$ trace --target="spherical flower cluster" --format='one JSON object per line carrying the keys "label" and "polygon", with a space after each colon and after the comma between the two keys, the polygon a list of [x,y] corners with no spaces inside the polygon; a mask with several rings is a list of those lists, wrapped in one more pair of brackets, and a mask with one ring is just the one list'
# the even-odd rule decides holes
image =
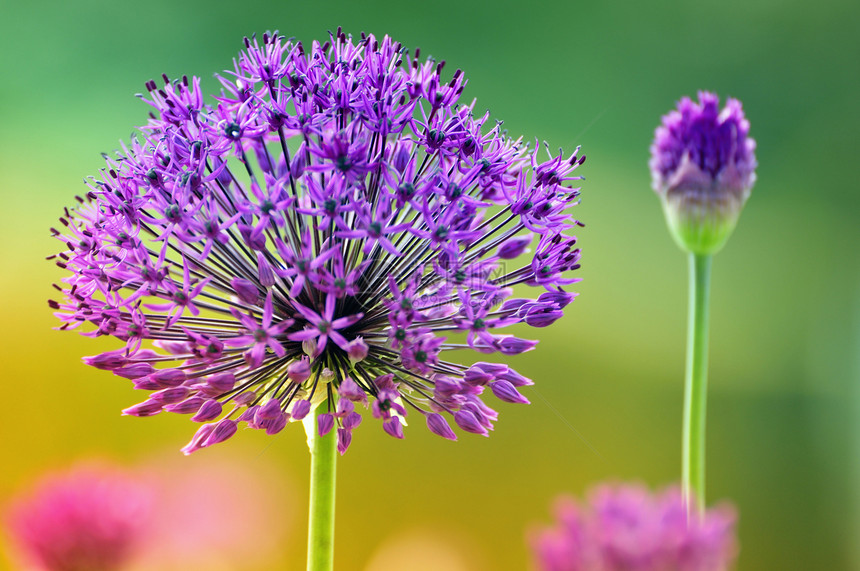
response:
{"label": "spherical flower cluster", "polygon": [[[136,388],[151,392],[148,399],[123,411],[128,415],[151,416],[164,411],[188,415],[202,426],[185,449],[187,453],[228,439],[242,422],[273,435],[319,406],[326,407],[317,422],[320,435],[336,429],[340,452],[346,451],[365,406],[390,435],[401,439],[408,410],[424,416],[429,430],[447,439],[457,439],[446,417],[466,432],[486,435],[498,415],[481,400],[487,389],[503,402],[526,403],[517,388],[532,382],[504,364],[479,362],[469,366],[441,359],[445,352],[464,349],[507,356],[531,350],[537,342],[498,332],[515,323],[544,328],[557,320],[576,295],[566,288],[578,280],[568,273],[579,268],[580,251],[570,230],[580,224],[565,211],[579,200],[574,171],[586,158],[576,153],[539,159],[539,149],[507,137],[500,124],[474,113],[475,103],[457,103],[467,81],[459,69],[446,82],[442,79],[443,62],[419,59],[390,38],[362,34],[356,41],[339,31],[328,41],[307,47],[274,34],[250,41],[221,81],[223,89],[212,104],[205,103],[198,78],[147,83],[151,119],[96,179],[89,179],[89,192],[60,220],[66,229],[53,232],[67,247],[56,262],[70,272],[60,289],[65,299],[51,302],[66,329],[84,325],[85,336],[110,335],[125,342],[125,347],[85,359],[88,364],[132,380]],[[517,284],[541,289],[534,298],[513,297]]]}
{"label": "spherical flower cluster", "polygon": [[9,510],[8,525],[10,533],[29,563],[47,571],[109,571],[123,569],[134,553],[147,526],[154,494],[150,487],[119,471],[93,465],[80,467],[70,473],[64,473],[45,477],[34,489],[31,495],[17,500]]}
{"label": "spherical flower cluster", "polygon": [[673,111],[663,117],[652,144],[650,165],[654,189],[661,197],[669,226],[675,239],[683,249],[700,254],[714,253],[722,247],[734,228],[755,180],[755,141],[748,137],[749,125],[738,100],[729,98],[724,109],[720,110],[718,95],[700,91],[698,104],[684,96]]}
{"label": "spherical flower cluster", "polygon": [[569,498],[560,499],[557,508],[557,523],[555,527],[534,534],[531,540],[535,566],[542,571],[724,571],[731,568],[737,552],[734,530],[735,516],[730,508],[722,507],[688,515],[680,490],[670,489],[654,497],[643,487],[629,486],[603,486],[592,492],[585,506]]}

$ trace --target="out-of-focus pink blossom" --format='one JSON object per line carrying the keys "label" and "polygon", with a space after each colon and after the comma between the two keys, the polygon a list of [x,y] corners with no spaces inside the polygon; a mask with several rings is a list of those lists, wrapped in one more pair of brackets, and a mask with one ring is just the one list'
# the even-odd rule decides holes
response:
{"label": "out-of-focus pink blossom", "polygon": [[535,567],[542,571],[725,571],[731,568],[737,553],[734,510],[725,505],[688,517],[680,491],[672,488],[655,495],[639,485],[600,486],[590,493],[587,502],[578,502],[570,498],[562,498],[557,502],[555,527],[534,533],[530,539]]}
{"label": "out-of-focus pink blossom", "polygon": [[252,567],[274,559],[281,549],[294,512],[290,497],[281,490],[290,489],[288,474],[276,473],[265,461],[235,455],[227,459],[202,457],[182,462],[157,457],[135,468],[121,469],[106,463],[85,463],[71,469],[51,474],[38,481],[27,494],[13,500],[5,516],[9,538],[13,541],[16,569],[47,571],[172,571],[229,569]]}
{"label": "out-of-focus pink blossom", "polygon": [[79,467],[68,473],[50,474],[35,484],[30,494],[15,501],[9,511],[7,521],[11,537],[17,542],[22,557],[31,565],[47,571],[104,571],[122,569],[131,559],[139,546],[148,526],[154,492],[152,488],[130,475],[114,468],[92,464]]}

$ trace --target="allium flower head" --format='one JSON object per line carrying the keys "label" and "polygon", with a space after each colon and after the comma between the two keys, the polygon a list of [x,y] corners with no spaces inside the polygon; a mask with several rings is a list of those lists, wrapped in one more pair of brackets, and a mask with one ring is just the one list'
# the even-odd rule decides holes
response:
{"label": "allium flower head", "polygon": [[[565,211],[577,202],[575,170],[586,158],[577,154],[540,157],[539,149],[507,136],[500,126],[459,99],[467,80],[459,69],[444,81],[443,62],[419,59],[391,39],[364,35],[356,41],[339,31],[328,41],[307,47],[274,34],[250,41],[221,81],[222,93],[207,104],[197,78],[147,83],[151,119],[96,179],[89,179],[87,195],[60,220],[66,229],[54,232],[66,246],[57,263],[71,273],[60,288],[65,300],[51,303],[66,329],[83,325],[86,336],[110,335],[125,342],[125,347],[85,359],[88,364],[132,380],[136,388],[152,392],[147,400],[123,411],[128,415],[149,416],[164,411],[185,414],[203,424],[186,449],[187,453],[231,438],[240,423],[275,434],[322,403],[319,433],[336,429],[343,453],[366,406],[389,434],[400,439],[408,411],[423,415],[431,432],[455,440],[448,418],[468,432],[486,435],[498,415],[481,400],[488,391],[506,402],[527,402],[516,388],[532,382],[504,364],[480,362],[470,366],[443,360],[443,353],[458,349],[512,355],[533,349],[535,343],[499,331],[517,323],[543,328],[558,319],[576,295],[567,291],[581,254],[571,230],[580,224]],[[543,290],[531,298],[513,297],[517,284]]]}
{"label": "allium flower head", "polygon": [[735,514],[729,507],[720,507],[689,517],[679,489],[671,489],[654,496],[641,486],[604,486],[593,491],[584,505],[566,497],[558,501],[556,527],[533,534],[531,541],[535,565],[541,571],[724,571],[731,568],[737,552],[734,530]]}
{"label": "allium flower head", "polygon": [[24,554],[40,569],[48,571],[110,571],[124,568],[137,547],[141,536],[148,525],[153,489],[116,470],[89,466],[78,468],[74,472],[49,476],[40,482],[29,497],[20,499],[11,507],[8,517],[9,530]]}
{"label": "allium flower head", "polygon": [[738,100],[729,98],[724,109],[720,109],[718,95],[700,91],[698,103],[686,97],[682,98],[675,110],[664,116],[652,143],[650,165],[654,189],[661,197],[669,226],[674,238],[684,250],[702,254],[714,253],[722,247],[734,228],[743,206],[749,195],[755,179],[756,160],[754,155],[755,141],[748,137],[749,125]]}

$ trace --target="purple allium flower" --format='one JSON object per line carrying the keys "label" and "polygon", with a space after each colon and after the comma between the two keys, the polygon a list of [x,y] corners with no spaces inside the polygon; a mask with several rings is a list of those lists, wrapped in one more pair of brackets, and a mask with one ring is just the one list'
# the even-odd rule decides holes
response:
{"label": "purple allium flower", "polygon": [[655,496],[641,486],[603,486],[594,490],[584,505],[570,498],[561,498],[556,505],[557,522],[554,528],[534,533],[530,539],[536,568],[545,571],[724,571],[731,568],[736,557],[737,547],[734,529],[736,516],[730,507],[722,506],[689,516],[679,489],[669,489]]}
{"label": "purple allium flower", "polygon": [[152,488],[119,471],[95,466],[85,466],[68,473],[52,475],[40,481],[29,496],[16,500],[8,514],[9,531],[25,556],[40,569],[48,571],[110,571],[124,568],[138,547],[147,530],[154,492]]}
{"label": "purple allium flower", "polygon": [[[580,223],[566,213],[579,196],[574,171],[586,157],[577,153],[539,158],[538,148],[507,137],[501,126],[458,101],[466,81],[460,69],[443,81],[444,62],[420,59],[392,40],[363,34],[357,42],[339,31],[327,42],[306,47],[274,34],[250,41],[221,82],[222,93],[206,104],[197,78],[147,83],[150,120],[98,177],[88,180],[89,191],[60,220],[65,229],[53,233],[67,246],[56,262],[70,272],[60,289],[65,300],[50,302],[66,330],[85,325],[85,336],[109,335],[125,342],[125,347],[84,359],[89,364],[132,380],[136,388],[155,392],[124,413],[145,417],[165,411],[186,414],[204,424],[183,451],[188,453],[232,437],[241,423],[274,434],[321,403],[329,416],[318,422],[322,433],[336,428],[342,453],[361,419],[353,403],[369,407],[387,433],[400,439],[408,410],[424,415],[430,431],[453,440],[447,417],[466,431],[485,435],[498,415],[480,400],[487,387],[506,402],[527,402],[516,389],[532,382],[503,364],[464,365],[442,359],[445,352],[460,349],[512,355],[533,349],[535,342],[498,332],[519,322],[541,328],[558,319],[575,294],[566,291],[581,254],[571,231]],[[535,299],[511,299],[515,286],[533,286],[544,292]]]}
{"label": "purple allium flower", "polygon": [[749,195],[755,179],[755,141],[748,137],[749,125],[738,100],[729,98],[724,109],[720,109],[718,95],[700,91],[698,104],[687,97],[682,98],[675,110],[664,116],[661,125],[656,129],[651,151],[650,165],[654,189],[661,197],[670,229],[682,249],[701,254],[714,253],[722,247],[734,228],[743,206]]}

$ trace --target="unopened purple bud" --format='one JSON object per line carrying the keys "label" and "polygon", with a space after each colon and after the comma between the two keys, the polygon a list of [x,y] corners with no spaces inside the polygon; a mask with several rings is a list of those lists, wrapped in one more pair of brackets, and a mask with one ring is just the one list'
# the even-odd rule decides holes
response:
{"label": "unopened purple bud", "polygon": [[265,148],[261,145],[254,144],[252,147],[261,170],[265,172],[272,172],[271,162]]}
{"label": "unopened purple bud", "polygon": [[249,404],[256,399],[257,395],[254,391],[245,391],[232,397],[233,402],[234,402],[240,406],[248,405]]}
{"label": "unopened purple bud", "polygon": [[347,343],[347,351],[350,361],[354,364],[363,360],[367,357],[369,349],[367,345],[360,336]]}
{"label": "unopened purple bud", "polygon": [[499,375],[498,378],[503,379],[509,382],[516,387],[533,385],[534,383],[532,380],[522,375],[513,369],[510,369],[503,373]]}
{"label": "unopened purple bud", "polygon": [[153,373],[149,376],[150,379],[155,381],[164,387],[176,387],[182,384],[187,379],[184,371],[177,369],[163,369],[165,370],[160,370]]}
{"label": "unopened purple bud", "polygon": [[299,400],[294,403],[292,408],[291,415],[293,419],[298,421],[304,419],[310,411],[311,407],[310,401],[306,400]]}
{"label": "unopened purple bud", "polygon": [[499,377],[509,371],[509,367],[505,364],[484,362],[476,362],[472,367],[483,371],[493,376],[494,378]]}
{"label": "unopened purple bud", "polygon": [[503,380],[497,380],[497,381],[490,383],[490,387],[495,396],[499,399],[505,402],[512,403],[529,404],[529,401],[517,391],[515,387],[510,382]]}
{"label": "unopened purple bud", "polygon": [[671,234],[683,250],[698,254],[713,254],[723,246],[733,230],[755,180],[756,159],[754,154],[755,142],[748,136],[750,127],[738,100],[729,98],[724,108],[720,109],[718,95],[700,91],[697,103],[684,96],[677,105],[677,109],[664,116],[661,125],[656,129],[651,151],[652,186],[660,197]]}
{"label": "unopened purple bud", "polygon": [[343,418],[342,424],[345,429],[351,430],[357,427],[361,424],[362,420],[362,416],[358,413],[354,412],[350,412]]}
{"label": "unopened purple bud", "polygon": [[165,406],[164,409],[169,412],[181,414],[188,414],[197,412],[206,400],[198,396],[193,396],[181,402]]}
{"label": "unopened purple bud", "polygon": [[341,418],[350,413],[354,411],[354,406],[353,402],[344,398],[340,398],[342,399],[338,399],[336,410],[336,416],[341,417]]}
{"label": "unopened purple bud", "polygon": [[154,367],[148,363],[136,363],[134,364],[113,370],[114,374],[131,380],[140,378],[149,375],[155,371]]}
{"label": "unopened purple bud", "polygon": [[225,441],[234,435],[237,430],[237,424],[235,421],[225,418],[216,424],[214,429],[208,437],[207,437],[203,446],[206,447]]}
{"label": "unopened purple bud", "polygon": [[485,436],[488,436],[488,432],[473,413],[467,410],[462,410],[455,412],[454,419],[457,425],[464,431]]}
{"label": "unopened purple bud", "polygon": [[239,416],[236,420],[239,422],[247,422],[250,427],[257,429],[262,428],[261,424],[258,421],[256,416],[261,407],[258,405],[254,405],[246,408]]}
{"label": "unopened purple bud", "polygon": [[195,434],[189,444],[182,448],[183,454],[188,455],[201,448],[205,447],[205,442],[215,429],[215,424],[213,423],[202,425]]}
{"label": "unopened purple bud", "polygon": [[222,411],[222,404],[216,400],[208,400],[203,403],[196,414],[191,419],[192,421],[199,422],[206,422],[214,419],[221,415]]}
{"label": "unopened purple bud", "polygon": [[465,372],[463,378],[466,383],[473,386],[482,386],[493,380],[494,376],[478,368],[473,367]]}
{"label": "unopened purple bud", "polygon": [[238,297],[243,302],[254,306],[259,301],[260,295],[258,288],[251,281],[241,278],[233,278],[230,283]]}
{"label": "unopened purple bud", "polygon": [[383,423],[383,428],[385,432],[393,437],[400,439],[404,438],[403,437],[403,433],[402,426],[398,417],[393,417]]}
{"label": "unopened purple bud", "polygon": [[268,435],[273,435],[279,433],[286,425],[289,418],[287,414],[282,412],[279,415],[272,419],[264,421],[263,427]]}
{"label": "unopened purple bud", "polygon": [[393,373],[379,376],[374,380],[374,384],[376,385],[379,390],[396,390],[396,383],[393,382],[394,377]]}
{"label": "unopened purple bud", "polygon": [[523,254],[531,242],[533,238],[531,233],[523,236],[516,236],[506,241],[500,245],[497,251],[497,255],[502,259],[513,259]]}
{"label": "unopened purple bud", "polygon": [[183,355],[191,352],[191,347],[188,342],[168,341],[157,341],[153,344],[164,350],[172,355]]}
{"label": "unopened purple bud", "polygon": [[178,387],[169,388],[158,391],[152,394],[150,398],[163,404],[173,404],[184,400],[187,396],[189,392],[189,389],[185,387],[180,386]]}
{"label": "unopened purple bud", "polygon": [[550,292],[543,292],[538,298],[538,302],[548,302],[555,303],[560,309],[565,307],[571,303],[577,296],[578,294],[559,291],[554,291]]}
{"label": "unopened purple bud", "polygon": [[142,377],[144,378],[135,379],[132,381],[134,385],[135,389],[140,390],[152,391],[156,391],[164,388],[164,385],[153,380],[149,377]]}
{"label": "unopened purple bud", "polygon": [[275,275],[272,267],[263,253],[258,251],[257,253],[258,275],[260,284],[267,288],[272,287],[275,283]]}
{"label": "unopened purple bud", "polygon": [[407,141],[403,141],[399,147],[394,157],[393,165],[396,170],[401,173],[404,171],[410,160],[411,146]]}
{"label": "unopened purple bud", "polygon": [[529,340],[512,337],[506,337],[498,341],[497,345],[500,352],[506,355],[515,355],[532,350],[538,343],[536,340]]}
{"label": "unopened purple bud", "polygon": [[430,431],[435,434],[442,437],[453,441],[457,441],[457,436],[450,427],[446,419],[441,414],[435,413],[429,413],[427,416],[427,426]]}
{"label": "unopened purple bud", "polygon": [[338,388],[338,394],[343,397],[351,401],[367,403],[367,395],[356,382],[349,377],[345,377]]}
{"label": "unopened purple bud", "polygon": [[310,377],[311,371],[309,360],[305,358],[292,362],[287,368],[287,375],[293,383],[300,384],[306,381]]}
{"label": "unopened purple bud", "polygon": [[556,321],[564,315],[560,309],[553,310],[532,312],[526,315],[525,322],[530,326],[538,328],[547,327]]}
{"label": "unopened purple bud", "polygon": [[291,162],[290,168],[290,172],[293,178],[297,178],[301,177],[305,170],[307,165],[307,153],[300,150],[293,158]]}
{"label": "unopened purple bud", "polygon": [[498,413],[486,405],[482,400],[475,398],[464,404],[463,409],[471,411],[482,425],[489,430],[493,430],[493,421],[498,420]]}
{"label": "unopened purple bud", "polygon": [[128,416],[146,417],[155,415],[161,412],[163,405],[155,400],[150,399],[143,402],[132,406],[123,410],[121,414]]}
{"label": "unopened purple bud", "polygon": [[352,439],[352,435],[350,430],[342,428],[338,428],[337,431],[338,440],[337,445],[337,449],[342,456],[347,450],[350,444]]}
{"label": "unopened purple bud", "polygon": [[515,311],[520,309],[524,304],[531,303],[533,300],[522,298],[516,298],[505,301],[501,308],[501,311]]}
{"label": "unopened purple bud", "polygon": [[232,177],[230,171],[227,167],[226,162],[224,162],[219,159],[214,159],[213,164],[215,165],[216,179],[224,185],[229,185],[232,181]]}
{"label": "unopened purple bud", "polygon": [[115,351],[106,352],[95,356],[83,357],[83,360],[86,364],[102,370],[113,370],[121,367],[126,364],[128,360],[124,353],[124,350],[117,350]]}
{"label": "unopened purple bud", "polygon": [[215,374],[207,378],[205,382],[213,390],[219,393],[224,393],[232,390],[236,382],[235,376],[231,373],[226,372]]}
{"label": "unopened purple bud", "polygon": [[317,417],[318,431],[319,436],[324,436],[329,433],[334,426],[334,416],[330,413],[321,414]]}
{"label": "unopened purple bud", "polygon": [[271,398],[258,410],[255,416],[258,422],[258,423],[263,420],[270,420],[277,417],[281,412],[281,408],[282,404],[280,400],[276,398]]}
{"label": "unopened purple bud", "polygon": [[461,388],[459,381],[445,377],[440,377],[435,380],[434,394],[442,398],[448,398],[460,392]]}

